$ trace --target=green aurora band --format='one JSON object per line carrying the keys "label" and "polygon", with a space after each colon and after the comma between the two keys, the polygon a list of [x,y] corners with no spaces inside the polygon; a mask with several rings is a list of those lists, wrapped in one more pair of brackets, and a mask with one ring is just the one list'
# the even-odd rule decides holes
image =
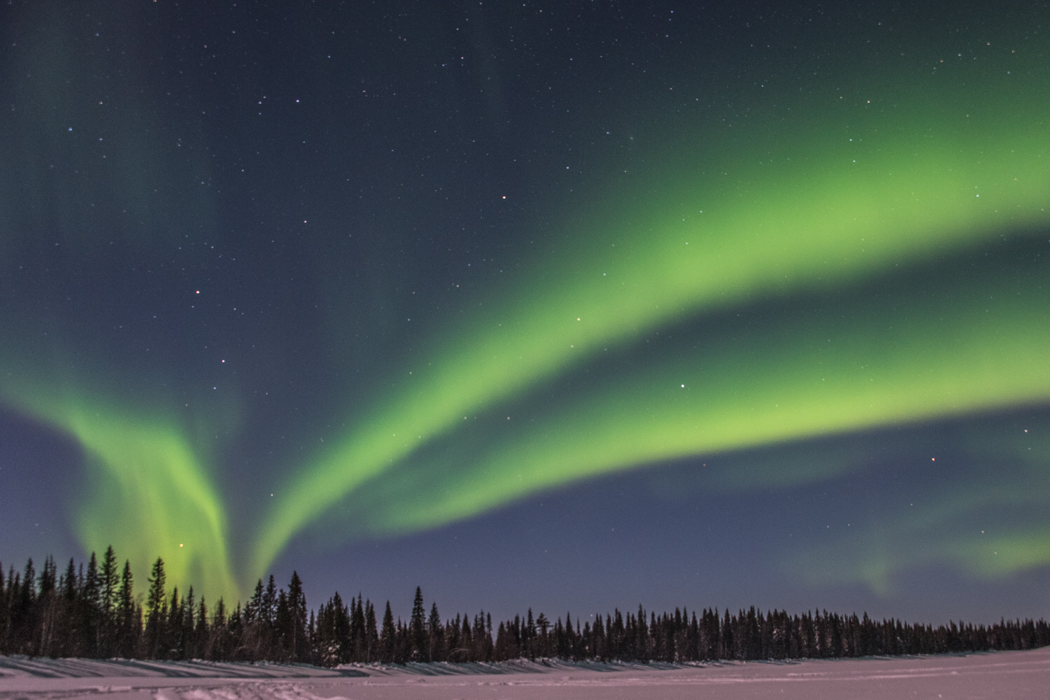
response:
{"label": "green aurora band", "polygon": [[[455,453],[448,466],[421,460],[387,483],[364,488],[351,509],[378,531],[408,532],[469,517],[538,490],[636,465],[880,427],[997,410],[1012,406],[1044,403],[1050,395],[1050,372],[1043,349],[1050,347],[1050,288],[1042,278],[974,274],[968,271],[948,298],[917,298],[898,303],[859,304],[820,315],[796,312],[753,327],[741,325],[684,351],[678,348],[617,381],[575,390],[576,402],[546,410],[525,406],[521,430],[506,429],[471,462]],[[802,482],[806,476],[784,475]]]}
{"label": "green aurora band", "polygon": [[[85,549],[99,551],[111,544],[140,568],[160,554],[174,584],[194,583],[211,598],[244,593],[296,536],[325,519],[350,510],[345,534],[412,532],[476,515],[543,489],[662,460],[741,449],[1050,402],[1048,293],[1043,280],[982,274],[944,298],[916,298],[896,309],[858,302],[848,316],[786,317],[732,334],[714,333],[683,352],[652,353],[588,385],[584,370],[602,363],[607,349],[626,351],[663,329],[715,323],[719,315],[751,305],[848,292],[900,268],[917,269],[998,244],[1005,232],[1019,237],[1050,225],[1050,89],[1022,91],[992,73],[932,92],[879,84],[876,103],[824,94],[797,108],[791,123],[739,123],[730,136],[708,130],[657,159],[645,194],[616,190],[563,225],[571,236],[545,259],[533,260],[517,282],[468,307],[430,338],[426,355],[390,374],[396,389],[377,397],[354,397],[360,418],[334,446],[288,468],[269,512],[262,514],[247,561],[231,560],[226,509],[212,469],[211,449],[161,398],[134,408],[56,376],[10,370],[33,356],[30,349],[0,348],[8,373],[0,378],[0,401],[76,439],[93,475],[90,497],[78,506],[75,527]],[[944,560],[964,562],[979,576],[999,575],[1050,562],[1045,532],[1021,528],[993,544],[954,539],[937,545]],[[868,560],[858,551],[853,572],[877,590],[886,590],[890,572],[930,557],[915,550]],[[482,450],[441,453],[477,415],[489,422]],[[922,533],[926,524],[901,521],[900,536]],[[583,388],[558,393],[562,382]],[[551,391],[559,401],[541,405]]]}
{"label": "green aurora band", "polygon": [[239,591],[231,571],[227,547],[227,526],[224,506],[185,430],[178,429],[178,421],[149,412],[109,408],[97,392],[71,392],[72,383],[65,383],[60,390],[38,381],[19,390],[11,402],[22,412],[55,427],[78,441],[91,472],[89,496],[77,502],[76,528],[85,550],[100,553],[112,544],[118,555],[133,562],[139,576],[158,555],[164,560],[168,577],[178,585],[195,585],[210,596],[236,600]]}
{"label": "green aurora band", "polygon": [[[702,173],[686,168],[660,180],[652,203],[592,216],[598,223],[576,225],[571,246],[537,267],[546,283],[528,283],[488,304],[437,341],[429,363],[412,366],[411,382],[387,397],[336,446],[287,483],[261,528],[252,569],[263,572],[294,535],[364,484],[377,479],[429,441],[462,425],[466,415],[489,409],[590,360],[611,345],[629,341],[662,326],[752,301],[854,283],[891,268],[996,241],[1007,230],[1024,231],[1047,225],[1050,184],[1050,104],[1035,105],[988,86],[978,114],[971,97],[948,93],[920,98],[897,91],[897,106],[886,114],[830,102],[819,133],[778,133],[772,141],[757,135],[751,148],[710,162]],[[833,357],[832,390],[813,385],[809,371],[781,386],[785,358],[769,347],[746,370],[770,375],[752,402],[732,404],[733,387],[716,387],[730,407],[707,403],[699,391],[668,402],[655,397],[679,384],[707,386],[719,362],[732,362],[736,348],[656,368],[617,382],[605,395],[543,418],[549,430],[506,446],[437,489],[425,489],[425,503],[387,504],[380,529],[407,531],[473,515],[541,488],[660,459],[870,427],[900,420],[917,420],[1050,400],[1050,377],[1036,360],[1048,339],[1022,308],[1008,308],[1004,326],[970,336],[971,308],[930,309],[944,318],[899,338],[908,351],[893,351],[891,362],[871,362],[873,376],[860,395],[847,377],[859,366],[848,354]],[[955,338],[948,370],[934,371],[909,359],[942,337]],[[876,327],[861,325],[853,348],[863,357],[867,342],[879,345]],[[660,410],[630,419],[625,407],[651,400]],[[795,338],[794,362],[806,369],[805,352],[820,352]],[[1004,340],[1016,359],[1003,377]],[[958,368],[978,371],[973,382],[958,383]]]}

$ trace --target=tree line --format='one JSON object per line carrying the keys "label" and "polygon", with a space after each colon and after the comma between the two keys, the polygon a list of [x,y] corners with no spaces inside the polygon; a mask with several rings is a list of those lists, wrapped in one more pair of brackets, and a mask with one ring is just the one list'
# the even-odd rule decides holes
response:
{"label": "tree line", "polygon": [[211,607],[192,590],[167,589],[163,559],[155,560],[143,594],[137,595],[129,561],[120,566],[111,546],[99,562],[93,552],[86,567],[71,560],[62,574],[49,556],[38,575],[31,558],[21,572],[0,570],[0,654],[59,657],[288,662],[332,666],[345,663],[479,662],[552,658],[574,660],[687,663],[720,660],[826,658],[1028,649],[1050,645],[1050,626],[1043,620],[1003,621],[989,626],[958,623],[936,626],[816,611],[794,616],[782,611],[742,610],[735,614],[708,609],[690,612],[684,608],[658,615],[644,610],[593,616],[582,623],[568,614],[552,621],[543,613],[494,622],[485,611],[442,619],[435,602],[427,613],[421,589],[417,588],[409,620],[395,619],[388,601],[380,619],[373,604],[360,595],[345,602],[337,592],[315,610],[308,609],[300,577],[294,572],[287,586],[279,589],[272,574],[265,585],[260,578],[249,601],[229,607],[221,598]]}

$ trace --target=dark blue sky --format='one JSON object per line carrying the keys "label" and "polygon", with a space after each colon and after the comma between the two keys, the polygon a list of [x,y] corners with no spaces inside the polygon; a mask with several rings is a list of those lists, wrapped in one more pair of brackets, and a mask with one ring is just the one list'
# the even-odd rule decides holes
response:
{"label": "dark blue sky", "polygon": [[1048,342],[1048,6],[996,9],[975,3],[737,4],[574,2],[542,3],[178,3],[174,1],[0,6],[0,159],[0,435],[0,562],[21,567],[27,557],[81,558],[110,544],[145,577],[148,560],[164,555],[170,578],[224,596],[243,595],[259,575],[302,575],[310,602],[359,592],[407,614],[416,585],[447,614],[484,609],[502,617],[528,609],[583,616],[616,608],[823,608],[934,622],[1045,615],[1049,597]]}

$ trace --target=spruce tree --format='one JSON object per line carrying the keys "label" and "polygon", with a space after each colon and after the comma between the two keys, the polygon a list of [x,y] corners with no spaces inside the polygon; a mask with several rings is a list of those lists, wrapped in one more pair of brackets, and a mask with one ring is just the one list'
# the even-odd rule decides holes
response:
{"label": "spruce tree", "polygon": [[42,596],[48,593],[55,591],[57,587],[57,568],[52,555],[48,555],[45,559],[44,567],[40,575],[39,582],[39,594]]}
{"label": "spruce tree", "polygon": [[176,652],[174,658],[183,659],[193,658],[193,639],[196,602],[192,584],[181,602],[180,611],[175,616],[174,624],[179,628],[174,645]]}
{"label": "spruce tree", "polygon": [[534,620],[532,611],[530,606],[527,612],[527,619],[524,634],[524,639],[525,649],[527,656],[530,660],[535,660],[536,656],[535,640],[536,634],[536,625]]}
{"label": "spruce tree", "polygon": [[208,611],[205,601],[205,597],[201,595],[193,633],[193,649],[191,657],[189,650],[187,653],[188,658],[197,659],[201,659],[206,658],[209,632],[207,617]]}
{"label": "spruce tree", "polygon": [[395,642],[394,663],[401,664],[405,664],[410,660],[411,650],[411,641],[408,626],[402,622],[398,617],[395,633]]}
{"label": "spruce tree", "polygon": [[[379,650],[379,635],[374,607],[370,601],[366,601],[365,608],[365,638],[366,640],[364,661],[371,662],[375,660]],[[360,606],[360,594],[359,596],[359,608]]]}
{"label": "spruce tree", "polygon": [[260,577],[257,582],[253,595],[245,605],[243,617],[245,623],[251,623],[260,617],[263,604],[263,585]]}
{"label": "spruce tree", "polygon": [[259,612],[261,618],[268,626],[272,628],[276,621],[276,617],[278,601],[277,589],[274,576],[270,574],[268,583],[263,593],[261,610]]}
{"label": "spruce tree", "polygon": [[125,658],[134,658],[141,627],[141,612],[134,599],[133,578],[129,561],[126,560],[117,592],[116,626],[116,632],[114,640],[114,649],[121,656]]}
{"label": "spruce tree", "polygon": [[[337,591],[328,604],[328,617],[330,649],[324,650],[332,655],[332,665],[349,662],[353,657],[354,653],[351,630],[351,615]],[[355,605],[352,597],[351,604]]]}
{"label": "spruce tree", "polygon": [[277,595],[277,612],[274,619],[272,651],[263,657],[271,660],[289,661],[292,632],[291,612],[288,597],[282,588]]}
{"label": "spruce tree", "polygon": [[286,646],[291,660],[297,662],[306,661],[308,657],[307,620],[307,604],[301,581],[297,573],[294,570],[288,589],[288,607],[289,617]]}
{"label": "spruce tree", "polygon": [[37,599],[36,573],[31,557],[27,562],[18,586],[12,598],[12,609],[11,609],[13,641],[12,647],[15,652],[35,656],[36,650],[33,644],[36,627],[36,608],[35,604]]}
{"label": "spruce tree", "polygon": [[181,615],[183,607],[179,593],[177,585],[171,593],[169,602],[162,611],[162,632],[159,647],[159,659],[166,659],[179,658],[178,649],[180,645],[181,626]]}
{"label": "spruce tree", "polygon": [[445,637],[448,650],[447,661],[461,661],[460,628],[460,616],[458,613],[453,621],[453,619],[448,620],[445,631]]}
{"label": "spruce tree", "polygon": [[591,653],[592,657],[599,661],[603,661],[607,659],[607,648],[605,634],[605,629],[601,614],[596,614],[594,624],[591,628]]}
{"label": "spruce tree", "polygon": [[384,663],[390,663],[394,660],[397,649],[396,630],[394,625],[394,621],[389,601],[387,601],[382,623],[382,630],[380,634],[380,641],[381,649],[380,660]]}
{"label": "spruce tree", "polygon": [[80,611],[81,619],[81,647],[86,655],[95,657],[99,656],[100,648],[101,617],[100,582],[96,555],[92,551],[84,580],[81,595]]}
{"label": "spruce tree", "polygon": [[410,659],[425,662],[430,660],[428,634],[427,636],[424,601],[421,589],[417,585],[410,622],[411,649]]}
{"label": "spruce tree", "polygon": [[62,618],[60,622],[55,641],[55,654],[64,657],[75,657],[84,655],[82,649],[84,616],[82,612],[82,591],[84,583],[83,564],[78,572],[75,560],[71,558],[64,573],[60,579],[59,589],[61,593],[60,602],[60,614]]}
{"label": "spruce tree", "polygon": [[100,571],[99,639],[98,652],[100,656],[105,657],[118,653],[115,644],[115,640],[118,635],[117,626],[118,591],[120,584],[120,574],[114,551],[112,546],[108,546],[104,555]]}
{"label": "spruce tree", "polygon": [[56,651],[60,654],[60,633],[59,626],[62,618],[61,601],[58,590],[57,568],[52,556],[48,555],[45,559],[45,564],[40,576],[39,589],[39,597],[37,602],[35,615],[38,627],[33,634],[34,646],[38,654],[45,656],[56,656]]}
{"label": "spruce tree", "polygon": [[[148,580],[149,586],[145,610],[146,620],[145,631],[146,657],[152,659],[164,658],[160,655],[162,652],[161,645],[164,640],[168,614],[167,596],[165,588],[166,577],[162,558],[158,557],[154,563]],[[173,604],[177,604],[177,600],[173,600]],[[177,596],[177,588],[175,594]]]}
{"label": "spruce tree", "polygon": [[469,615],[463,614],[459,638],[459,644],[464,656],[461,660],[471,662],[476,661],[473,636],[471,632],[471,628],[469,622]]}
{"label": "spruce tree", "polygon": [[8,593],[4,577],[2,562],[0,562],[0,654],[7,654],[9,611],[9,606]]}
{"label": "spruce tree", "polygon": [[356,601],[351,597],[350,616],[350,629],[348,642],[349,646],[348,652],[354,660],[359,662],[368,660],[368,649],[366,611],[360,591]]}
{"label": "spruce tree", "polygon": [[436,601],[432,605],[427,625],[428,639],[428,658],[432,661],[444,661],[445,657],[443,629]]}
{"label": "spruce tree", "polygon": [[184,647],[183,622],[186,604],[185,596],[180,598],[178,589],[176,586],[171,593],[164,638],[162,639],[161,658],[174,659],[182,659]]}
{"label": "spruce tree", "polygon": [[231,643],[225,604],[221,596],[216,604],[208,636],[204,658],[211,660],[229,660],[231,656],[231,649],[229,648]]}

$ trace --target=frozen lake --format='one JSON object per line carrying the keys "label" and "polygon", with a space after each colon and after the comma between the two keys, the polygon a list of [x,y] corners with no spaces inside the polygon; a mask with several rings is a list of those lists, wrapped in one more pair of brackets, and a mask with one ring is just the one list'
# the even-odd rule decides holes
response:
{"label": "frozen lake", "polygon": [[160,698],[193,700],[271,698],[283,700],[313,700],[317,698],[470,700],[477,699],[547,699],[687,698],[813,700],[856,698],[887,700],[910,698],[1045,700],[1050,686],[1050,648],[1030,651],[951,656],[784,662],[722,663],[691,667],[586,664],[536,663],[461,666],[423,665],[406,668],[368,667],[329,670],[303,666],[218,664],[199,662],[171,663],[0,658],[0,698]]}

